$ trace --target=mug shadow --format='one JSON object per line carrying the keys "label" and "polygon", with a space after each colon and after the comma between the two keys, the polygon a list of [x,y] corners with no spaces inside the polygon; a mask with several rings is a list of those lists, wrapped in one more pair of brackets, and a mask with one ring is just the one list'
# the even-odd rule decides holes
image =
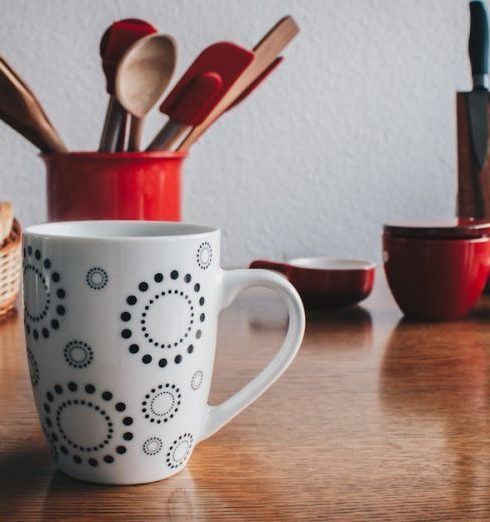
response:
{"label": "mug shadow", "polygon": [[302,350],[328,350],[357,351],[373,346],[373,323],[371,313],[360,305],[350,308],[345,309],[319,308],[306,310],[306,331]]}
{"label": "mug shadow", "polygon": [[453,323],[421,323],[402,318],[393,331],[386,345],[380,373],[380,399],[385,413],[393,416],[398,427],[402,426],[400,420],[406,421],[406,430],[428,430],[437,434],[442,431],[445,442],[444,450],[450,454],[451,466],[454,465],[455,497],[460,506],[466,506],[469,498],[468,494],[484,474],[486,486],[490,483],[490,473],[482,465],[488,444],[486,440],[490,434],[490,426],[488,414],[488,394],[490,365],[485,347],[488,343],[488,335],[481,328],[475,329],[474,324],[478,319],[477,313],[466,320]]}
{"label": "mug shadow", "polygon": [[0,456],[0,520],[22,520],[27,508],[31,514],[35,510],[44,492],[48,489],[55,465],[50,460],[48,452],[40,449],[39,452],[12,453]]}

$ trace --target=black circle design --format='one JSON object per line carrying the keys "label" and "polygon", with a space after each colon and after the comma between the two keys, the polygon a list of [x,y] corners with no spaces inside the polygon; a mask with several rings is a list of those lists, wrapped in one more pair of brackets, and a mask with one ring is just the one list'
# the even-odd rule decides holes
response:
{"label": "black circle design", "polygon": [[[143,281],[135,283],[138,291],[125,297],[125,302],[129,307],[119,312],[121,323],[120,335],[123,339],[132,341],[127,345],[128,352],[133,355],[137,354],[143,364],[148,365],[152,363],[161,368],[167,368],[169,360],[179,365],[183,360],[184,354],[193,354],[195,339],[201,338],[206,317],[203,309],[205,300],[201,293],[201,284],[193,282],[193,275],[174,269],[165,274],[159,272]],[[178,308],[181,315],[184,319],[182,323],[169,323],[165,325],[166,307],[173,309]],[[178,352],[171,354],[162,353],[163,349]]]}
{"label": "black circle design", "polygon": [[197,251],[196,257],[198,266],[203,270],[207,269],[211,266],[213,255],[212,249],[210,243],[206,241],[206,242],[201,243]]}
{"label": "black circle design", "polygon": [[143,447],[143,451],[146,455],[151,456],[158,454],[162,449],[163,447],[163,442],[160,438],[156,437],[150,437],[144,442]]}
{"label": "black circle design", "polygon": [[202,370],[197,370],[193,375],[191,379],[191,388],[195,391],[199,389],[202,385],[204,380],[204,374]]}
{"label": "black circle design", "polygon": [[107,286],[109,279],[107,272],[103,268],[99,267],[93,267],[87,271],[86,276],[86,282],[89,287],[94,290],[100,290]]}
{"label": "black circle design", "polygon": [[47,391],[43,405],[45,414],[43,425],[48,443],[52,444],[59,458],[67,458],[78,464],[86,464],[91,467],[96,467],[103,463],[109,464],[113,463],[117,455],[124,455],[127,451],[127,443],[133,440],[133,433],[127,428],[133,424],[133,418],[120,413],[126,409],[125,402],[115,402],[113,394],[107,390],[98,390],[96,386],[90,383],[83,385],[70,381],[64,386],[57,384]]}
{"label": "black circle design", "polygon": [[27,350],[27,354],[29,370],[30,379],[32,386],[36,386],[39,382],[39,371],[37,363],[33,353],[32,352],[28,346],[26,349]]}
{"label": "black circle design", "polygon": [[175,440],[169,449],[167,453],[166,458],[167,466],[171,468],[171,469],[175,469],[185,464],[186,461],[189,456],[192,449],[193,441],[193,436],[189,433],[185,433]]}
{"label": "black circle design", "polygon": [[142,403],[142,412],[144,416],[149,422],[159,424],[166,423],[175,416],[179,409],[182,397],[179,388],[173,384],[168,383],[161,384],[153,388],[146,394]]}
{"label": "black circle design", "polygon": [[26,295],[24,302],[24,319],[26,336],[31,336],[36,341],[41,338],[48,339],[52,332],[59,329],[61,317],[65,315],[66,309],[64,304],[66,300],[66,290],[59,285],[61,278],[58,272],[52,270],[52,261],[48,258],[43,256],[39,249],[34,250],[29,245],[26,250],[23,265],[24,281],[32,279],[30,286],[35,286],[38,290],[35,295],[33,291]]}
{"label": "black circle design", "polygon": [[71,366],[79,369],[86,368],[93,360],[93,351],[90,346],[86,343],[82,341],[77,340],[73,340],[68,342],[64,349],[64,357],[67,363]]}

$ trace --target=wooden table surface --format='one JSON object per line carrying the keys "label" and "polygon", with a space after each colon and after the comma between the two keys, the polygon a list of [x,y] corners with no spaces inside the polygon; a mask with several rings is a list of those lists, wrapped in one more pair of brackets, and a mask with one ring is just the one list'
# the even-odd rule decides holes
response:
{"label": "wooden table surface", "polygon": [[[404,321],[387,290],[384,279],[379,278],[374,294],[359,308],[342,312],[309,313],[305,338],[298,356],[284,376],[254,404],[209,440],[198,446],[187,468],[171,479],[147,485],[114,487],[85,484],[61,475],[50,461],[35,412],[28,377],[20,320],[14,316],[0,326],[0,520],[145,520],[275,520],[283,522],[290,520],[490,520],[490,299],[483,299],[472,315],[464,321],[442,324],[417,324]],[[243,385],[271,358],[284,333],[287,317],[280,301],[268,291],[256,290],[246,293],[222,315],[211,403],[221,401]]]}

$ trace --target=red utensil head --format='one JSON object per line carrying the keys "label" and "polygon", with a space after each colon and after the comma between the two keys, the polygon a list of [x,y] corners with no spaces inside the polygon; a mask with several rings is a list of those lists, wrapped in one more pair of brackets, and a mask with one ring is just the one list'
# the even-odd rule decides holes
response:
{"label": "red utensil head", "polygon": [[114,85],[117,66],[121,58],[131,45],[143,37],[157,32],[156,28],[147,22],[137,19],[124,19],[115,22],[104,32],[99,47],[103,70],[106,77],[106,89],[109,94],[114,94]]}
{"label": "red utensil head", "polygon": [[[160,111],[168,115],[171,121],[192,126],[198,125],[203,121],[255,57],[253,52],[230,42],[220,42],[210,46],[203,51],[190,66],[176,85],[160,106]],[[217,80],[218,76],[220,78],[221,86]]]}

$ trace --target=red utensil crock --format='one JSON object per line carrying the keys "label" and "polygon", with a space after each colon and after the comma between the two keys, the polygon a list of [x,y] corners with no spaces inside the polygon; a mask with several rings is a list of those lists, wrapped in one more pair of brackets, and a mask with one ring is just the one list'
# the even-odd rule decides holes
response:
{"label": "red utensil crock", "polygon": [[285,275],[297,290],[307,307],[336,307],[341,308],[353,306],[367,297],[371,292],[374,284],[375,270],[375,265],[368,262],[353,260],[337,260],[318,257],[293,259],[285,263],[281,263],[265,260],[257,260],[250,263],[250,268],[263,268],[277,271]]}
{"label": "red utensil crock", "polygon": [[490,270],[490,238],[485,236],[477,238],[471,237],[450,239],[402,237],[384,231],[383,238],[383,255],[385,272],[390,289],[399,307],[406,316],[421,320],[447,321],[464,317],[475,304],[482,292]]}
{"label": "red utensil crock", "polygon": [[156,220],[177,221],[181,220],[181,181],[182,165],[186,156],[185,152],[156,151],[156,152],[129,152],[114,153],[80,152],[42,155],[47,171],[47,200],[49,221],[118,219],[123,220]]}

